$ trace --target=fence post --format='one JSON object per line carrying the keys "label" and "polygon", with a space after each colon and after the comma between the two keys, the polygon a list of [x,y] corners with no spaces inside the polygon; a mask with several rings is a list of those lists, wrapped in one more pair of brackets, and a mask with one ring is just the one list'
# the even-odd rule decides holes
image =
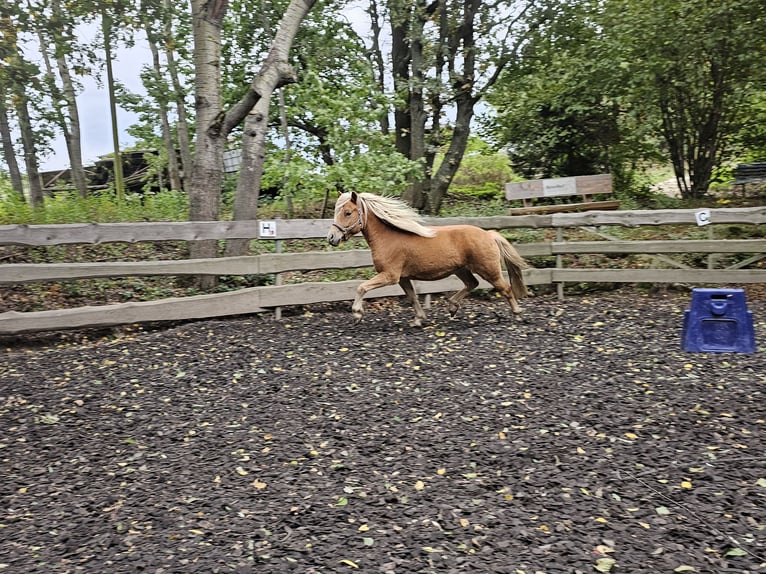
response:
{"label": "fence post", "polygon": [[[282,251],[282,240],[278,238],[275,242],[275,253],[280,254]],[[276,273],[274,283],[276,287],[282,285],[282,273]],[[279,321],[282,318],[281,313],[281,307],[275,307],[274,312],[275,319]]]}
{"label": "fence post", "polygon": [[[556,283],[557,294],[557,298],[560,302],[564,300],[564,282],[560,281]],[[563,242],[563,227],[556,227],[556,241],[559,243]],[[560,254],[556,254],[556,269],[563,269],[563,256]]]}

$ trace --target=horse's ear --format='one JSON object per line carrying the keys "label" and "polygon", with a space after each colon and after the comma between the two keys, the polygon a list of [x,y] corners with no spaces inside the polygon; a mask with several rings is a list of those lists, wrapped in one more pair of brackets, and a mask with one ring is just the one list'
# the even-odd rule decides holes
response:
{"label": "horse's ear", "polygon": [[358,195],[356,192],[352,191],[351,194],[351,201],[353,204],[357,204],[358,196]]}

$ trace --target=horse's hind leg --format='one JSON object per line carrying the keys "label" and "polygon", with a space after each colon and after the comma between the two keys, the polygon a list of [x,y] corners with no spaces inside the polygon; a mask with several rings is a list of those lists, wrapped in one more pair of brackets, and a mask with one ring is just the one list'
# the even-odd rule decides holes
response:
{"label": "horse's hind leg", "polygon": [[459,311],[461,302],[471,291],[477,287],[479,283],[473,273],[466,268],[462,268],[455,272],[455,275],[464,283],[464,287],[452,295],[447,301],[450,315],[455,316],[458,311]]}
{"label": "horse's hind leg", "polygon": [[513,313],[518,315],[522,310],[518,304],[517,300],[509,283],[508,284],[500,274],[497,278],[482,277],[486,280],[491,283],[496,290],[500,292],[510,305]]}
{"label": "horse's hind leg", "polygon": [[415,313],[415,318],[413,322],[413,326],[421,326],[422,322],[425,318],[425,313],[421,306],[417,295],[410,279],[406,278],[400,278],[399,283],[405,294],[412,305]]}
{"label": "horse's hind leg", "polygon": [[498,265],[498,269],[486,270],[477,270],[477,273],[494,287],[509,303],[514,314],[522,313],[510,284],[506,282]]}

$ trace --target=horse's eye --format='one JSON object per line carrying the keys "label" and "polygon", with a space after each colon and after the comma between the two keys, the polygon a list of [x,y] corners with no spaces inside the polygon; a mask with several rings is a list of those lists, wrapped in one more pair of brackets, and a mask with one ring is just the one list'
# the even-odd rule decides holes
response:
{"label": "horse's eye", "polygon": [[346,218],[347,217],[350,217],[352,213],[351,211],[347,210],[345,213]]}

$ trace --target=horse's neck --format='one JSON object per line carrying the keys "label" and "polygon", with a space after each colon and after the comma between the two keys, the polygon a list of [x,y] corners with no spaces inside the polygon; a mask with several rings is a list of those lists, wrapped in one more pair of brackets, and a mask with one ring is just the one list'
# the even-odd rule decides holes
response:
{"label": "horse's neck", "polygon": [[368,212],[365,225],[363,229],[363,235],[371,249],[372,249],[381,242],[386,240],[387,237],[390,238],[391,234],[396,232],[395,230],[386,224],[375,215],[374,213]]}

